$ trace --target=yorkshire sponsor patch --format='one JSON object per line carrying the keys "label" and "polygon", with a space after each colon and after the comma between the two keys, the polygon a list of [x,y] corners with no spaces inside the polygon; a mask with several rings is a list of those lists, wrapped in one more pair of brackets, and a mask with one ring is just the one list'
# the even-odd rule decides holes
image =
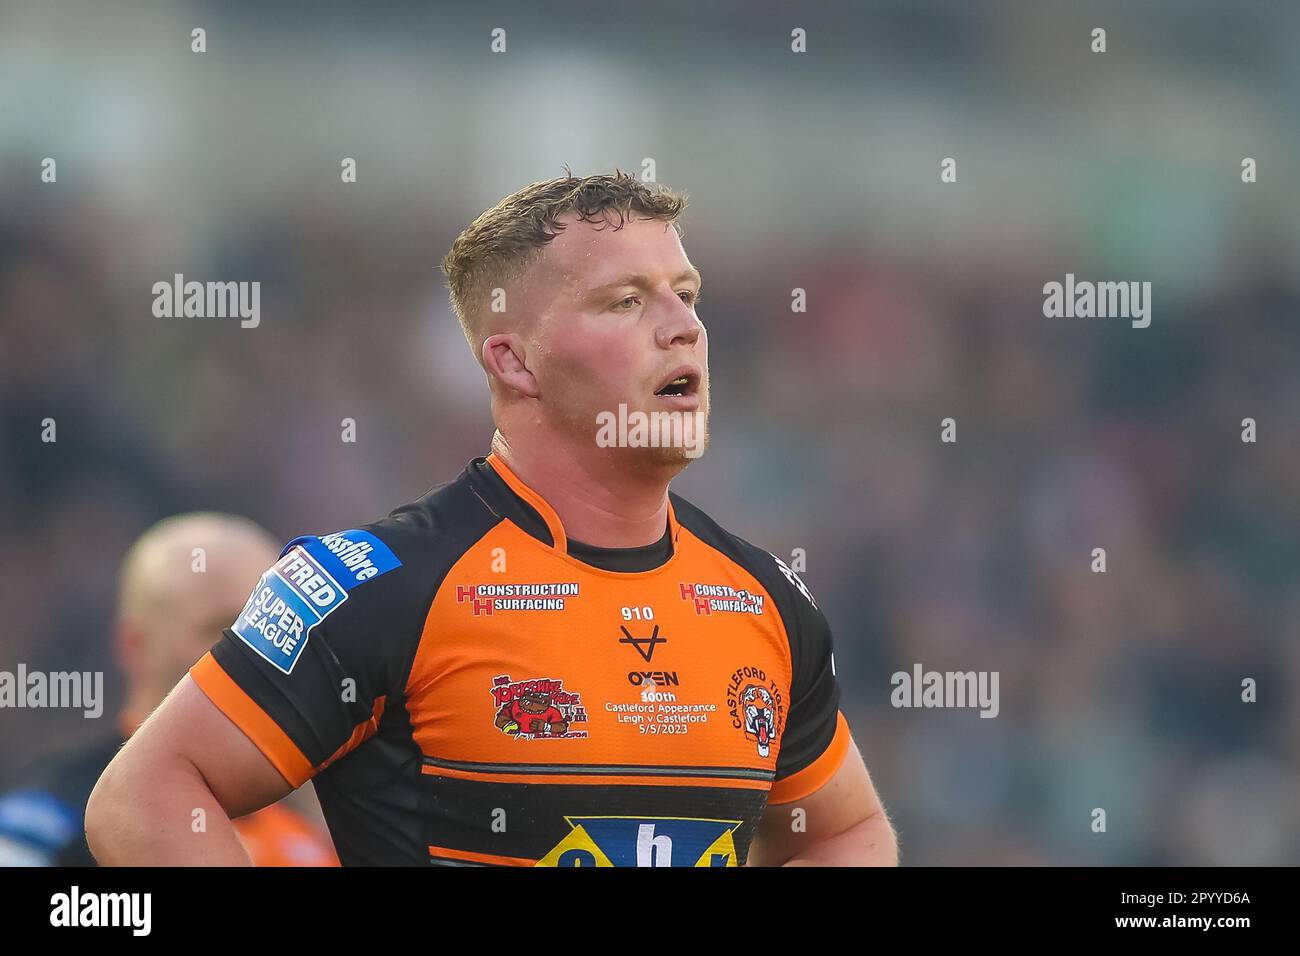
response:
{"label": "yorkshire sponsor patch", "polygon": [[393,552],[376,537],[366,532],[350,530],[321,538],[305,537],[291,541],[280,560],[263,575],[231,629],[245,643],[287,676],[291,673],[313,628],[344,602],[349,589],[401,565]]}
{"label": "yorkshire sponsor patch", "polygon": [[584,729],[575,729],[574,724],[587,725],[588,718],[579,693],[564,690],[562,679],[542,678],[513,682],[507,674],[494,678],[491,692],[495,710],[494,727],[515,739],[531,739],[586,738],[589,733]]}

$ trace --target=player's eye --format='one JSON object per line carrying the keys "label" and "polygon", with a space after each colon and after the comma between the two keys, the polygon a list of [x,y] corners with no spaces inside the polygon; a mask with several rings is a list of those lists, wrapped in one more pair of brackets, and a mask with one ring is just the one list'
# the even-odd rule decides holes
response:
{"label": "player's eye", "polygon": [[615,309],[622,309],[627,303],[639,301],[638,297],[634,295],[631,295],[615,304]]}
{"label": "player's eye", "polygon": [[678,294],[679,296],[685,304],[693,306],[698,305],[701,295],[699,292],[693,292],[690,290],[685,290]]}

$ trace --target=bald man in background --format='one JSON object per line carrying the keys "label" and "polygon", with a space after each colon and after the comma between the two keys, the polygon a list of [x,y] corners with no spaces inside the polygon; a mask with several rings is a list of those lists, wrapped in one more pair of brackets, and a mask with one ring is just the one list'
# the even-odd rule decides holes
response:
{"label": "bald man in background", "polygon": [[[190,668],[211,646],[243,606],[250,585],[279,554],[278,544],[267,532],[246,518],[210,513],[196,513],[168,518],[151,527],[129,550],[120,569],[115,655],[126,676],[127,696],[116,727],[78,751],[45,762],[28,776],[30,783],[0,797],[0,865],[95,865],[84,835],[84,809],[94,783],[125,740],[136,730]],[[290,798],[234,822],[238,833],[255,866],[338,866],[338,860],[326,835],[315,800],[300,790]]]}

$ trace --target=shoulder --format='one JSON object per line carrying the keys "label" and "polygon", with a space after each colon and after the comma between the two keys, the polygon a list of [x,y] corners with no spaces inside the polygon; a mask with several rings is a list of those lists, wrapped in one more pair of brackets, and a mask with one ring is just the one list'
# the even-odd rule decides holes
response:
{"label": "shoulder", "polygon": [[[285,675],[292,673],[307,644],[321,642],[312,635],[323,635],[335,655],[399,661],[408,657],[422,630],[426,613],[451,566],[499,520],[474,494],[462,476],[381,519],[344,530],[298,536],[287,543],[275,563],[263,573],[230,632]],[[228,648],[215,654],[221,664],[237,667]]]}
{"label": "shoulder", "polygon": [[[339,585],[344,595],[381,592],[390,599],[394,591],[413,588],[421,592],[431,577],[445,570],[500,520],[478,497],[463,473],[458,479],[435,488],[418,499],[398,507],[383,518],[350,529],[297,537],[285,544],[276,567],[282,572],[294,572],[310,581],[302,567],[305,563]],[[373,580],[377,585],[359,590]]]}
{"label": "shoulder", "polygon": [[285,546],[282,555],[298,545],[305,545],[313,554],[325,552],[348,568],[350,578],[358,583],[411,563],[417,564],[466,547],[500,521],[475,492],[466,474],[455,480],[436,487],[418,499],[400,506],[384,517],[349,530],[297,537]]}
{"label": "shoulder", "polygon": [[752,574],[775,600],[783,618],[789,619],[811,613],[820,616],[814,597],[802,580],[786,563],[769,551],[725,529],[701,509],[676,494],[669,494],[679,523],[707,545],[720,552]]}

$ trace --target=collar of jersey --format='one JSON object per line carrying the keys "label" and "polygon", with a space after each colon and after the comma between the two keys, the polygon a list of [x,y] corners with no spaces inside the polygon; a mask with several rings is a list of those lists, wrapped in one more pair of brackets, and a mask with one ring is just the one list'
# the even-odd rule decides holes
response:
{"label": "collar of jersey", "polygon": [[522,481],[493,451],[484,459],[494,473],[504,481],[511,491],[532,508],[541,518],[550,532],[552,543],[547,543],[516,522],[515,523],[541,545],[550,549],[566,560],[591,572],[621,577],[656,574],[671,565],[676,559],[679,553],[678,539],[681,531],[670,496],[668,503],[669,532],[673,545],[672,553],[664,563],[655,568],[644,571],[611,571],[588,564],[568,553],[568,538],[558,514],[540,495]]}

